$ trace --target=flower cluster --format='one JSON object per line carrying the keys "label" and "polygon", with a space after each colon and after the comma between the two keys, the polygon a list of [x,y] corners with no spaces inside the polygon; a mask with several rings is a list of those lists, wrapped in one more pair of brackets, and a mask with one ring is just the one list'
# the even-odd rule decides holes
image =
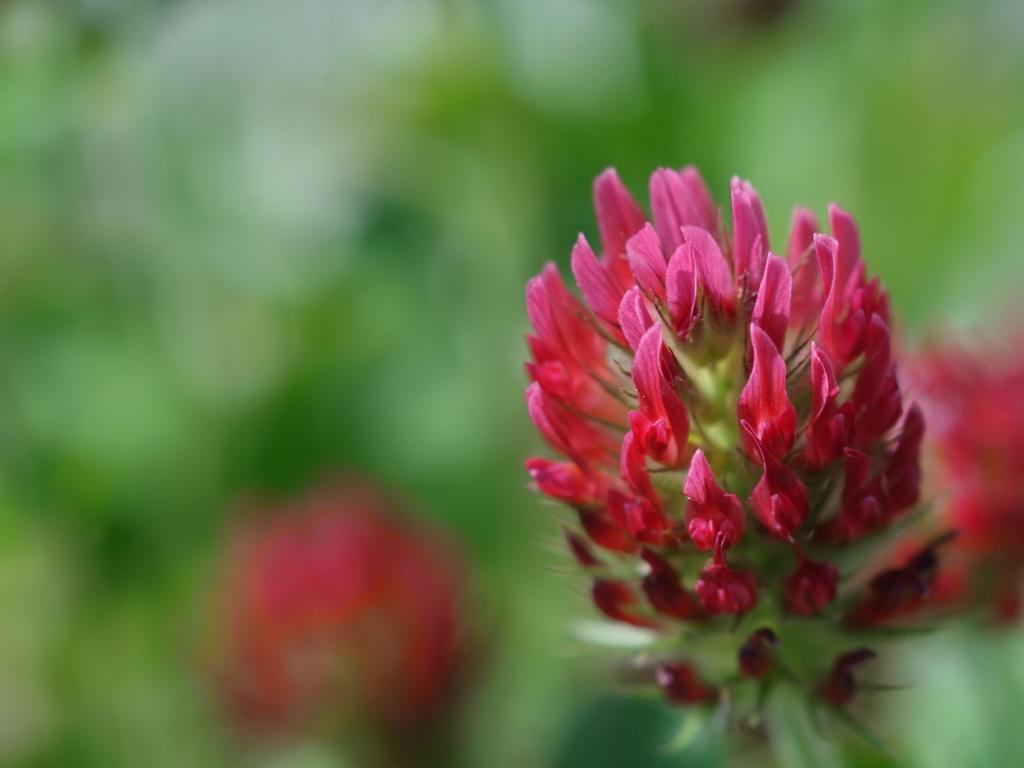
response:
{"label": "flower cluster", "polygon": [[1021,608],[1021,584],[1024,579],[1024,356],[1019,342],[1001,350],[989,345],[971,347],[950,345],[934,349],[913,359],[908,367],[909,379],[930,424],[925,454],[929,468],[929,495],[938,500],[931,522],[938,530],[950,530],[956,537],[945,548],[942,564],[925,593],[931,608],[947,611],[988,605],[1000,619],[1017,618]]}
{"label": "flower cluster", "polygon": [[390,741],[419,729],[444,711],[465,651],[461,639],[463,570],[451,542],[439,533],[397,515],[392,505],[368,484],[352,481],[243,519],[232,531],[225,560],[223,585],[215,602],[216,648],[211,666],[218,695],[239,732],[247,736],[285,735],[314,728],[343,729],[358,723],[360,732],[382,731]]}
{"label": "flower cluster", "polygon": [[877,544],[918,501],[924,420],[918,407],[904,403],[892,355],[889,299],[878,278],[868,278],[853,217],[835,205],[829,207],[829,234],[821,233],[811,211],[796,209],[784,257],[772,253],[763,205],[749,182],[731,182],[731,229],[727,226],[696,169],[656,170],[650,181],[651,222],[611,169],[595,181],[594,198],[602,252],[599,257],[581,234],[572,252],[571,265],[583,302],[568,290],[551,262],[527,284],[526,299],[530,323],[527,404],[534,425],[561,459],[530,458],[525,465],[539,491],[574,508],[577,523],[566,528],[570,549],[590,579],[593,602],[607,618],[643,628],[660,643],[655,679],[674,703],[706,702],[744,677],[768,680],[783,674],[831,705],[843,706],[853,694],[853,668],[875,655],[862,646],[865,631],[884,621],[891,588],[869,581],[861,566],[866,548]]}

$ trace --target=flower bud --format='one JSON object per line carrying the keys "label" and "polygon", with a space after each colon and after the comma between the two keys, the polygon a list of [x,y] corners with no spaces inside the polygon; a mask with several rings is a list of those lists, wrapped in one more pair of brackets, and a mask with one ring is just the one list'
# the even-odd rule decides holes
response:
{"label": "flower bud", "polygon": [[797,569],[787,577],[784,583],[784,595],[788,611],[792,614],[800,616],[811,616],[835,600],[839,571],[833,563],[816,563],[801,555],[801,562]]}
{"label": "flower bud", "polygon": [[643,578],[642,586],[652,605],[658,612],[682,620],[698,620],[704,617],[704,613],[699,605],[682,587],[678,574],[667,561],[649,550],[643,549],[641,555],[650,568],[650,573]]}
{"label": "flower bud", "polygon": [[702,606],[710,614],[733,614],[748,611],[757,604],[757,587],[755,574],[751,571],[735,571],[729,568],[725,561],[724,550],[725,534],[720,534],[716,544],[713,563],[701,571],[695,589]]}
{"label": "flower bud", "polygon": [[630,610],[638,601],[629,586],[622,582],[603,579],[595,579],[592,586],[592,597],[596,607],[611,619],[636,626],[652,628],[658,626],[657,622],[644,616],[637,615]]}
{"label": "flower bud", "polygon": [[598,567],[602,564],[593,553],[585,539],[568,529],[563,529],[564,536],[574,558],[580,567],[588,569]]}
{"label": "flower bud", "polygon": [[829,677],[819,685],[818,692],[822,699],[833,707],[842,708],[849,704],[855,696],[857,689],[857,682],[851,671],[856,667],[876,657],[876,653],[869,649],[864,648],[846,653],[837,658]]}
{"label": "flower bud", "polygon": [[700,681],[695,670],[689,663],[671,663],[658,666],[655,673],[657,683],[663,690],[668,700],[677,705],[690,705],[710,701],[714,696],[714,692]]}
{"label": "flower bud", "polygon": [[779,644],[778,638],[770,628],[761,628],[754,633],[741,648],[739,652],[739,668],[742,674],[748,677],[757,679],[762,678],[770,672],[774,664],[774,659],[769,647]]}
{"label": "flower bud", "polygon": [[698,449],[693,456],[683,492],[689,499],[686,510],[686,519],[690,536],[697,548],[705,551],[713,548],[718,536],[722,535],[726,548],[742,538],[745,526],[745,514],[737,496],[723,492],[715,480],[710,466],[703,452]]}

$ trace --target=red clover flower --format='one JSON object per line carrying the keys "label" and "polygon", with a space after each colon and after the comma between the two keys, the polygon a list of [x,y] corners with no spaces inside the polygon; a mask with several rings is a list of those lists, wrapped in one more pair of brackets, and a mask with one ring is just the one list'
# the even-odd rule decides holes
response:
{"label": "red clover flower", "polygon": [[844,708],[858,688],[853,670],[875,654],[864,647],[887,602],[906,587],[871,581],[864,565],[873,549],[892,545],[892,527],[918,503],[924,419],[918,407],[905,404],[893,359],[888,294],[877,278],[867,277],[855,220],[836,205],[829,206],[829,234],[821,233],[812,212],[797,208],[784,257],[773,254],[762,202],[749,182],[732,179],[730,229],[697,171],[690,166],[679,171],[659,168],[650,179],[651,222],[611,169],[601,174],[593,187],[602,254],[580,236],[572,251],[571,268],[583,301],[569,291],[551,262],[526,287],[530,323],[527,402],[530,418],[559,458],[531,458],[525,463],[537,489],[576,511],[566,536],[576,561],[591,581],[593,601],[606,618],[638,627],[651,637],[651,678],[675,704],[739,701],[747,688],[789,679],[819,703]]}

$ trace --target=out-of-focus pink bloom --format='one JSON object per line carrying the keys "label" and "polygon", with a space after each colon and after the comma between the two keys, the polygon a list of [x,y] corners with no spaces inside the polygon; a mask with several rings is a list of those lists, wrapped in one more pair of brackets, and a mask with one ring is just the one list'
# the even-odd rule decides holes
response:
{"label": "out-of-focus pink bloom", "polygon": [[[795,212],[785,258],[773,254],[763,204],[749,181],[730,180],[731,225],[722,217],[696,169],[656,170],[650,182],[652,216],[648,219],[611,170],[599,176],[594,188],[603,255],[599,258],[581,236],[572,251],[572,270],[585,303],[570,298],[551,263],[528,286],[528,313],[534,328],[527,399],[530,416],[550,447],[567,461],[531,458],[526,464],[538,490],[575,508],[581,529],[569,546],[583,569],[601,569],[592,594],[604,616],[668,635],[690,631],[729,632],[748,621],[831,622],[835,632],[815,632],[820,673],[844,650],[845,636],[861,630],[833,605],[842,582],[836,562],[843,548],[886,529],[918,502],[924,420],[919,409],[905,404],[893,356],[888,295],[877,278],[868,278],[853,217],[834,205],[829,208],[830,235],[819,232],[814,215],[801,208]],[[871,572],[848,573],[851,602],[872,600]],[[766,665],[758,643],[746,672],[754,676]],[[584,536],[608,555],[606,562],[580,548]],[[736,668],[713,675],[714,685],[729,685]],[[667,689],[672,700],[707,699]],[[803,680],[809,690],[821,678]]]}
{"label": "out-of-focus pink bloom", "polygon": [[391,504],[366,483],[349,482],[240,520],[231,531],[223,566],[223,584],[215,603],[216,649],[211,664],[212,680],[230,718],[243,733],[255,737],[280,735],[343,719],[371,723],[394,734],[420,728],[445,711],[465,660],[463,598],[465,572],[452,540],[432,528],[397,515]]}
{"label": "out-of-focus pink bloom", "polygon": [[[930,495],[936,499],[934,521],[936,528],[955,532],[956,538],[943,546],[937,580],[939,585],[959,584],[959,590],[932,589],[928,602],[932,607],[946,599],[950,607],[964,608],[984,600],[999,617],[1012,618],[1017,614],[1021,584],[1024,580],[1024,349],[1019,338],[1002,346],[978,344],[938,347],[916,357],[907,368],[929,428],[924,447],[927,459],[925,479]],[[895,473],[890,483],[905,501],[910,498],[914,482],[912,467]],[[909,475],[904,491],[902,476]]]}

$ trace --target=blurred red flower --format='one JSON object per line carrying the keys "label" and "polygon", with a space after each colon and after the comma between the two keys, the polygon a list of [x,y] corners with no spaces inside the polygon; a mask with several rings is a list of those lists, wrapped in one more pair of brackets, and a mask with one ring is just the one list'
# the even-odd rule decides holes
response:
{"label": "blurred red flower", "polygon": [[984,599],[1004,618],[1015,617],[1020,608],[1020,586],[1024,572],[1024,346],[1018,342],[1001,349],[989,346],[968,345],[939,347],[917,358],[908,369],[912,385],[930,424],[925,453],[929,494],[937,499],[940,526],[956,531],[956,539],[946,546],[937,578],[945,587],[939,596],[951,601]]}
{"label": "blurred red flower", "polygon": [[463,659],[463,567],[453,541],[434,528],[399,515],[389,501],[367,483],[351,481],[245,517],[231,529],[223,567],[223,583],[215,602],[217,633],[212,674],[219,697],[235,726],[246,736],[276,735],[317,727],[338,728],[356,721],[392,732],[417,729],[445,710]]}

